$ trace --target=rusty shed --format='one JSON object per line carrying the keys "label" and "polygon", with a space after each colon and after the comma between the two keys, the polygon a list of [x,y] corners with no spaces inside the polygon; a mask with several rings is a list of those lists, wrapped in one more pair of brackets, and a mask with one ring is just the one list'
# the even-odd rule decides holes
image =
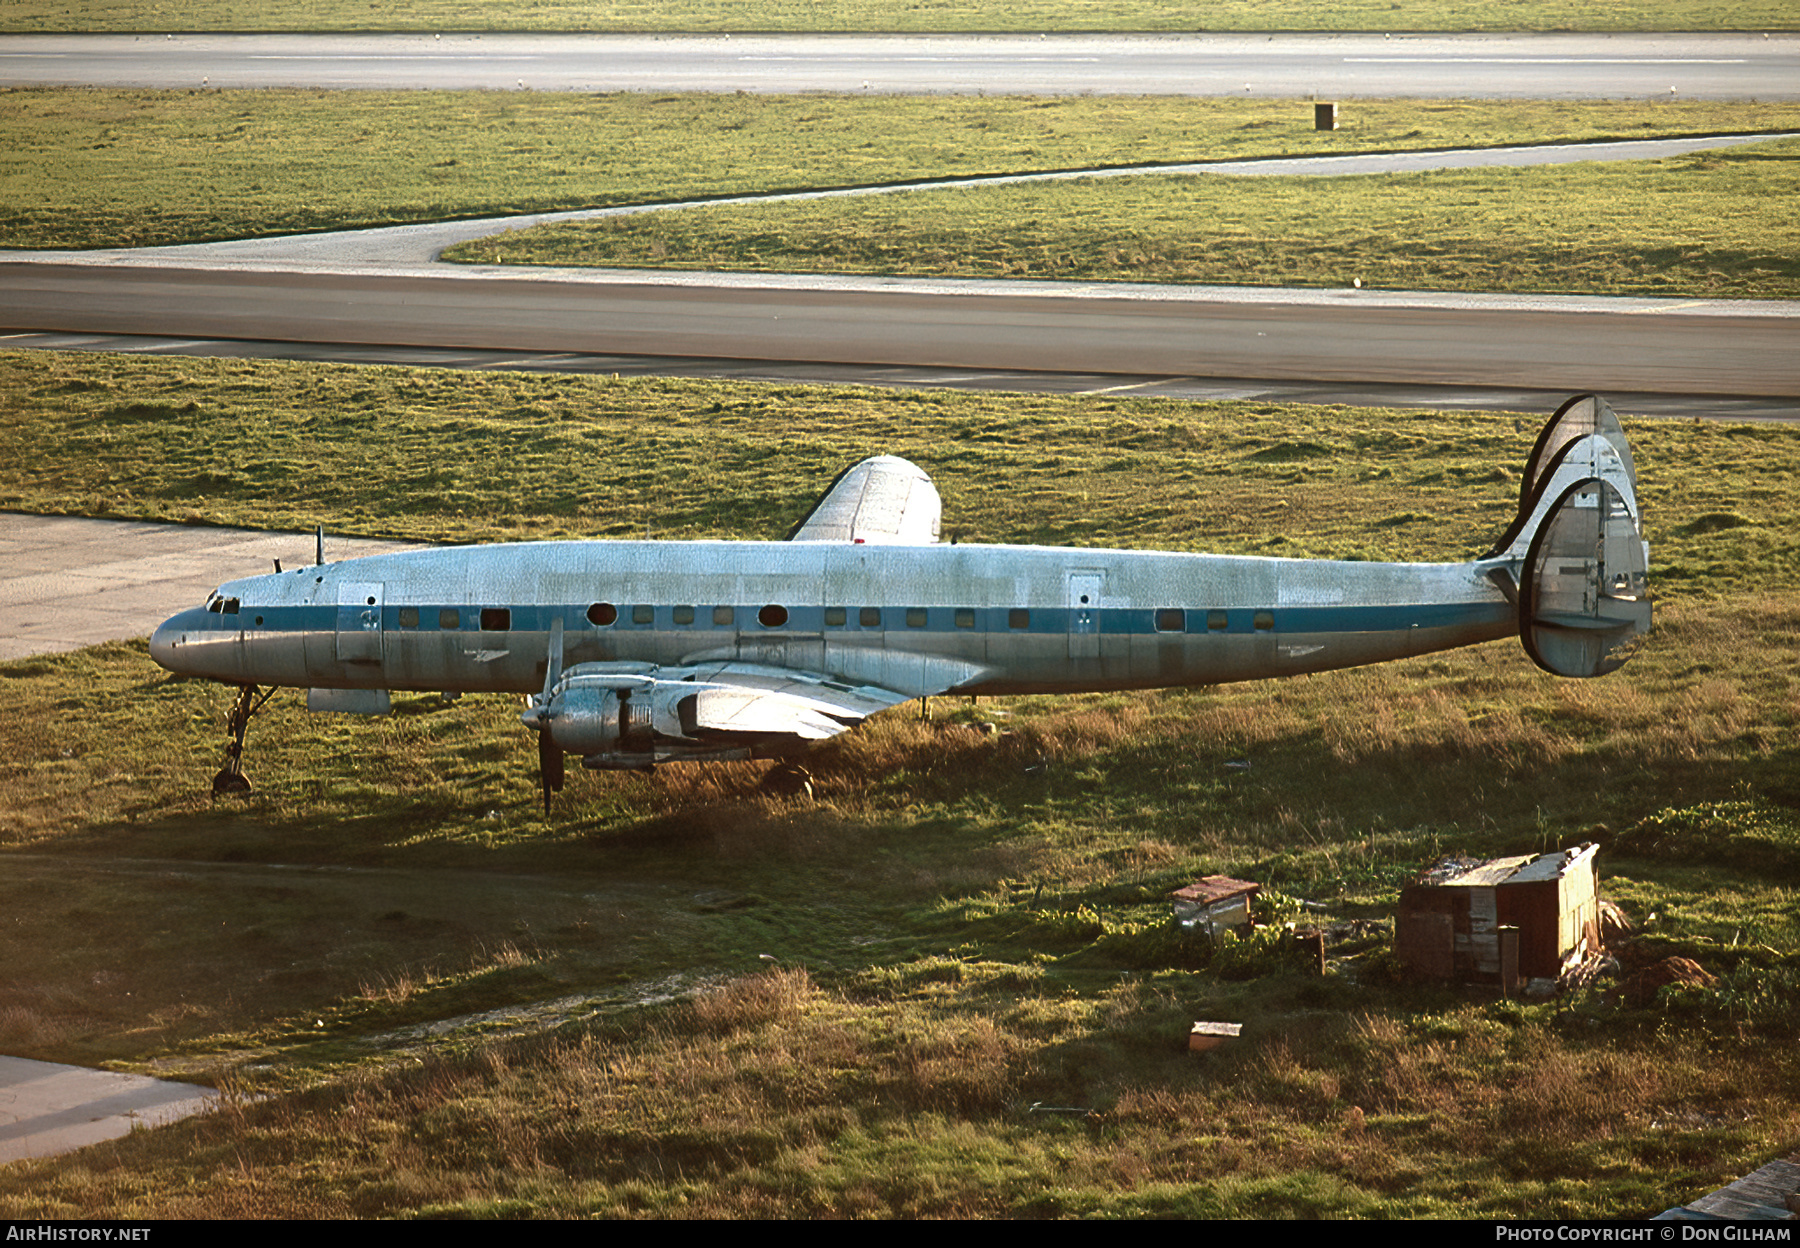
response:
{"label": "rusty shed", "polygon": [[1396,926],[1396,952],[1401,961],[1423,975],[1464,980],[1502,981],[1503,930],[1517,929],[1517,978],[1553,982],[1565,967],[1599,951],[1597,876],[1593,865],[1598,846],[1588,844],[1554,853],[1471,862],[1449,860],[1433,865],[1402,891]]}

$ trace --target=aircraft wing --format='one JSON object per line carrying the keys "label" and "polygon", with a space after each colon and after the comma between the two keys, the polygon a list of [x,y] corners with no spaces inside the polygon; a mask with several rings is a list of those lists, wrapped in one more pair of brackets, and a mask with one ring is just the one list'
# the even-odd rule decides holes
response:
{"label": "aircraft wing", "polygon": [[788,535],[786,540],[803,542],[826,541],[883,544],[930,544],[939,541],[941,521],[941,499],[928,475],[908,460],[893,456],[879,456],[863,460],[843,472]]}
{"label": "aircraft wing", "polygon": [[714,750],[730,744],[758,746],[780,741],[808,742],[826,739],[914,696],[879,685],[862,684],[817,673],[746,662],[716,661],[669,667],[633,662],[587,662],[566,669],[521,717],[527,725],[539,730],[548,749],[583,755],[589,766],[612,765],[595,760],[617,757],[630,760],[646,751],[645,740],[653,741],[656,759]]}
{"label": "aircraft wing", "polygon": [[853,685],[818,674],[744,663],[731,663],[699,668],[691,683],[698,686],[691,707],[682,712],[683,729],[691,729],[690,735],[729,734],[790,735],[806,740],[818,740],[839,734],[872,715],[908,700],[905,694],[872,685]]}

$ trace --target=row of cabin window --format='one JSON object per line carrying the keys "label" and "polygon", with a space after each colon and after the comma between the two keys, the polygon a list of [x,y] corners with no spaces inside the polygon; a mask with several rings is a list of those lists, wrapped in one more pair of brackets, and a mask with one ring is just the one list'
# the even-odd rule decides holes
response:
{"label": "row of cabin window", "polygon": [[[1188,611],[1181,608],[1163,608],[1154,612],[1154,626],[1157,632],[1186,632]],[[1224,631],[1229,628],[1228,612],[1218,609],[1212,609],[1205,612],[1207,631]],[[1272,630],[1275,624],[1272,611],[1260,610],[1254,613],[1252,621],[1254,629],[1258,631]]]}
{"label": "row of cabin window", "polygon": [[[511,613],[509,608],[482,608],[479,612],[479,627],[485,631],[510,631]],[[438,629],[443,630],[454,630],[460,627],[461,616],[458,608],[441,608],[438,613]],[[398,611],[398,625],[403,628],[417,628],[421,620],[418,607],[401,607]]]}
{"label": "row of cabin window", "polygon": [[[1181,608],[1163,608],[1154,612],[1154,628],[1160,632],[1186,632],[1188,611]],[[510,629],[510,608],[484,608],[480,610],[480,628],[485,631],[506,631]],[[586,612],[588,620],[596,626],[609,626],[618,620],[618,609],[611,604],[595,603]],[[789,618],[786,608],[772,604],[759,610],[758,621],[770,629],[784,626]],[[849,611],[843,607],[826,607],[823,620],[827,627],[846,627]],[[1008,628],[1018,630],[1030,628],[1030,610],[1014,607],[1008,611]],[[438,615],[438,628],[452,631],[460,626],[460,616],[457,608],[442,608]],[[1229,625],[1226,611],[1216,609],[1206,611],[1207,631],[1225,631]],[[715,627],[729,627],[735,620],[734,608],[727,606],[712,607],[712,621]],[[861,607],[857,617],[861,627],[881,627],[881,608]],[[693,606],[672,607],[672,622],[678,626],[693,625],[697,614]],[[952,617],[957,628],[975,628],[976,616],[974,608],[956,608]],[[907,627],[920,628],[927,626],[928,613],[926,608],[906,608],[905,619]],[[633,624],[645,625],[654,623],[654,607],[639,604],[631,608]],[[400,607],[398,621],[402,628],[416,628],[419,624],[419,610],[415,607]],[[1260,632],[1273,629],[1273,613],[1265,610],[1254,612],[1253,627]],[[228,598],[229,609],[235,611],[238,601]]]}

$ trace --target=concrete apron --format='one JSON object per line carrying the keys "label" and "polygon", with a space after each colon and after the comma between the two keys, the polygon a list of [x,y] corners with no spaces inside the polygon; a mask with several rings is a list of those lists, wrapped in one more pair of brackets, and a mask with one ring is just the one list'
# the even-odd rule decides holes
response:
{"label": "concrete apron", "polygon": [[[103,642],[145,636],[176,611],[203,604],[209,592],[224,580],[270,573],[277,558],[288,568],[312,565],[315,555],[314,535],[0,513],[0,661],[71,650]],[[413,548],[419,543],[348,539],[326,535],[327,561]]]}
{"label": "concrete apron", "polygon": [[127,1134],[135,1128],[162,1125],[202,1112],[215,1102],[219,1094],[213,1089],[134,1075],[0,1056],[0,1163],[59,1154]]}

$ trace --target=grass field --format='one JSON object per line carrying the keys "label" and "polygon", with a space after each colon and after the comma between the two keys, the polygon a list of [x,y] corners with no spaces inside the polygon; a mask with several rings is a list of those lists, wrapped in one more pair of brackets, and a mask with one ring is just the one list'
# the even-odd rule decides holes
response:
{"label": "grass field", "polygon": [[[11,352],[0,359],[0,508],[300,530],[326,519],[339,534],[464,541],[531,538],[781,536],[845,465],[882,450],[925,464],[945,497],[945,532],[962,540],[1184,549],[1368,559],[1442,559],[1477,554],[1512,516],[1519,472],[1543,414],[1513,417],[1078,397],[843,389],[188,358],[155,359]],[[1642,482],[1660,591],[1800,589],[1800,498],[1790,429],[1670,422],[1646,425],[1640,457],[1660,465]],[[1338,506],[1332,493],[1355,488],[1357,506]]]}
{"label": "grass field", "polygon": [[1296,286],[1365,286],[1410,289],[1790,298],[1800,295],[1800,229],[1788,207],[1800,197],[1800,139],[1654,161],[1339,177],[1226,178],[1198,175],[1115,178],[676,211],[520,231],[459,245],[444,258],[466,262]]}
{"label": "grass field", "polygon": [[[9,1052],[187,1074],[237,1091],[221,1114],[0,1172],[0,1216],[829,1215],[1644,1216],[1794,1148],[1799,1048],[1800,682],[1799,434],[1785,428],[1630,420],[1662,601],[1652,641],[1625,671],[1596,682],[1554,681],[1507,642],[1359,672],[1205,691],[935,704],[934,718],[889,714],[815,753],[816,803],[761,795],[754,766],[573,777],[554,819],[535,803],[532,744],[509,698],[402,698],[382,721],[309,716],[279,697],[250,729],[250,797],[216,804],[202,792],[222,745],[226,690],[161,674],[136,642],[0,666],[1,1043]],[[776,535],[845,461],[877,448],[915,457],[944,490],[947,523],[965,537],[1396,558],[1473,554],[1507,519],[1538,418],[1341,408],[892,392],[268,363],[0,355],[0,505],[456,538],[598,534]],[[1719,979],[1635,1006],[1598,991],[1539,1006],[1399,980],[1380,926],[1408,874],[1441,852],[1525,852],[1599,838],[1604,889],[1644,928],[1637,957],[1693,957]],[[1377,926],[1337,941],[1329,975],[1308,975],[1275,938],[1207,954],[1169,924],[1167,890],[1211,870],[1266,881],[1271,920],[1297,917],[1302,898]],[[1183,1050],[1194,1018],[1243,1021],[1245,1040],[1209,1058]],[[596,499],[646,499],[622,517]]]}
{"label": "grass field", "polygon": [[[895,98],[444,92],[170,92],[56,89],[0,91],[0,247],[84,248],[190,242],[396,223],[783,190],[883,183],[927,177],[1214,159],[1646,137],[1800,127],[1800,105],[1647,104],[1632,102],[1362,102],[1346,109],[1340,132],[1314,132],[1307,102],[1113,97],[1053,99]],[[1638,196],[1639,211],[1654,214],[1658,206]]]}
{"label": "grass field", "polygon": [[1328,5],[1297,0],[1218,0],[1202,5],[1151,4],[1143,0],[1036,0],[1005,4],[967,0],[865,0],[822,5],[804,0],[657,1],[637,0],[418,0],[376,7],[350,0],[263,0],[250,4],[210,0],[11,0],[0,12],[0,32],[93,31],[510,31],[673,32],[776,31],[799,32],[1346,31],[1742,31],[1796,29],[1792,7],[1772,0],[1677,0],[1663,5],[1630,0],[1602,6],[1554,0],[1520,0],[1500,7],[1463,0],[1350,0]]}

